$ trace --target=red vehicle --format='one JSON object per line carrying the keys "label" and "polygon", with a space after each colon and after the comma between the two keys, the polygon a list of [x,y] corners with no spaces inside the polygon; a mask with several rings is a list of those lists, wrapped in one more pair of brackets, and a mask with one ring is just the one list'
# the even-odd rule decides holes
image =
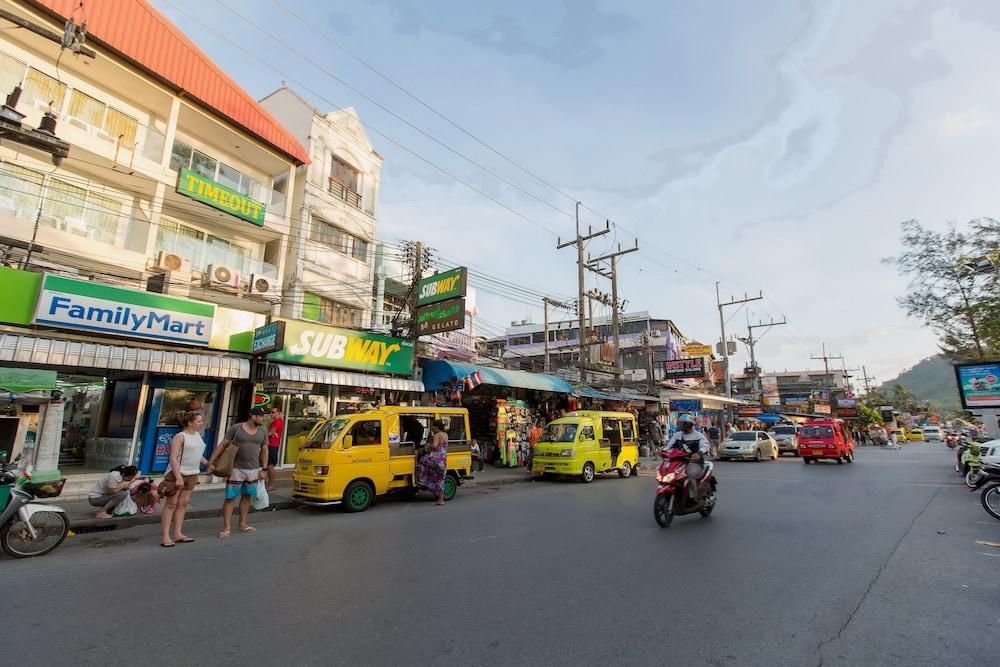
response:
{"label": "red vehicle", "polygon": [[798,448],[799,453],[805,464],[821,459],[833,459],[839,464],[852,462],[854,457],[854,444],[850,430],[841,419],[823,419],[807,422],[800,431]]}
{"label": "red vehicle", "polygon": [[687,492],[688,480],[685,469],[690,455],[682,450],[670,449],[662,453],[663,459],[656,476],[658,486],[654,502],[654,515],[658,524],[663,527],[669,527],[675,515],[698,513],[707,518],[715,507],[717,482],[714,476],[712,463],[708,461],[701,461],[706,470],[699,483],[699,491],[700,499],[696,502],[689,501]]}

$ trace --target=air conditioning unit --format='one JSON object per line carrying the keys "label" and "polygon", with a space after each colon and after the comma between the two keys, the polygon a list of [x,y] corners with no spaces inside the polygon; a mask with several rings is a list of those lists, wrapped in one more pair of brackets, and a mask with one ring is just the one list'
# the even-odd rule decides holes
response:
{"label": "air conditioning unit", "polygon": [[248,293],[262,296],[275,294],[277,286],[274,278],[269,277],[258,274],[252,274],[249,281],[247,288]]}
{"label": "air conditioning unit", "polygon": [[165,271],[154,274],[147,279],[146,284],[146,291],[161,294],[167,294],[175,296],[188,297],[190,292],[191,272],[188,270],[179,272],[171,271]]}
{"label": "air conditioning unit", "polygon": [[164,271],[177,271],[181,272],[190,271],[191,266],[189,260],[175,253],[163,250],[158,253],[155,268]]}
{"label": "air conditioning unit", "polygon": [[651,330],[650,335],[650,337],[654,338],[658,338],[662,337],[662,333],[661,330]]}
{"label": "air conditioning unit", "polygon": [[215,287],[228,287],[235,288],[240,285],[239,275],[234,268],[225,265],[215,264],[210,264],[203,276],[203,285]]}

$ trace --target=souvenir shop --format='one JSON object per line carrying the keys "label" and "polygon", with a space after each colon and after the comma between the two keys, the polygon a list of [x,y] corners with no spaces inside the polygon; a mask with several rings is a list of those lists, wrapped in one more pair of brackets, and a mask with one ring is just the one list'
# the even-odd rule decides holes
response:
{"label": "souvenir shop", "polygon": [[428,404],[466,407],[469,411],[471,435],[479,444],[485,461],[507,465],[505,446],[509,431],[514,431],[519,442],[527,442],[528,432],[536,421],[548,422],[566,412],[586,407],[579,397],[573,396],[573,387],[563,379],[550,375],[513,370],[499,369],[440,359],[421,359],[420,364],[423,371],[423,382],[428,394]]}
{"label": "souvenir shop", "polygon": [[698,428],[707,428],[712,425],[721,428],[728,422],[733,423],[733,417],[738,419],[741,415],[739,408],[747,405],[745,401],[716,395],[676,390],[665,390],[661,392],[661,397],[668,406],[668,431],[672,433],[676,428],[677,418],[684,413],[694,415]]}

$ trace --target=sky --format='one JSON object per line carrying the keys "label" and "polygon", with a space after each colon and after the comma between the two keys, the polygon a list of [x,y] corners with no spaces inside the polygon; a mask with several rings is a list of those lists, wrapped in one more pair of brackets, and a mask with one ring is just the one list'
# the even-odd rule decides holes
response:
{"label": "sky", "polygon": [[[465,265],[495,286],[477,295],[485,335],[498,333],[513,320],[542,321],[538,292],[571,299],[576,293],[575,251],[555,247],[574,234],[576,200],[583,228],[610,225],[611,232],[587,243],[592,257],[638,242],[640,251],[620,258],[619,292],[628,309],[671,319],[689,339],[711,344],[719,339],[716,281],[724,301],[762,292],[765,298],[727,310],[727,333],[745,336],[747,323],[788,320],[765,332],[756,350],[763,370],[822,368],[822,346],[883,382],[937,350],[934,333],[897,307],[907,281],[881,259],[899,253],[899,223],[914,218],[937,230],[981,216],[996,216],[1000,195],[993,167],[1000,148],[1000,83],[992,66],[1000,55],[1000,4],[989,0],[839,0],[744,2],[550,0],[495,3],[460,0],[378,0],[319,3],[297,0],[151,0],[231,76],[258,99],[285,83],[324,111],[354,106],[384,161],[378,218],[379,238],[423,240],[437,251],[442,264]],[[607,281],[591,275],[587,286],[610,292]],[[742,344],[731,364],[740,369],[748,356]],[[533,291],[497,288],[496,277]]]}

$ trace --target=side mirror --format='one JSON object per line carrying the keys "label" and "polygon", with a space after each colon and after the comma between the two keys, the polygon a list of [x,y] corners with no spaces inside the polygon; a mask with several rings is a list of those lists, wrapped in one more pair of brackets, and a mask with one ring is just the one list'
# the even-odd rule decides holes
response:
{"label": "side mirror", "polygon": [[353,445],[354,440],[352,435],[346,435],[343,440],[342,449],[350,449]]}

